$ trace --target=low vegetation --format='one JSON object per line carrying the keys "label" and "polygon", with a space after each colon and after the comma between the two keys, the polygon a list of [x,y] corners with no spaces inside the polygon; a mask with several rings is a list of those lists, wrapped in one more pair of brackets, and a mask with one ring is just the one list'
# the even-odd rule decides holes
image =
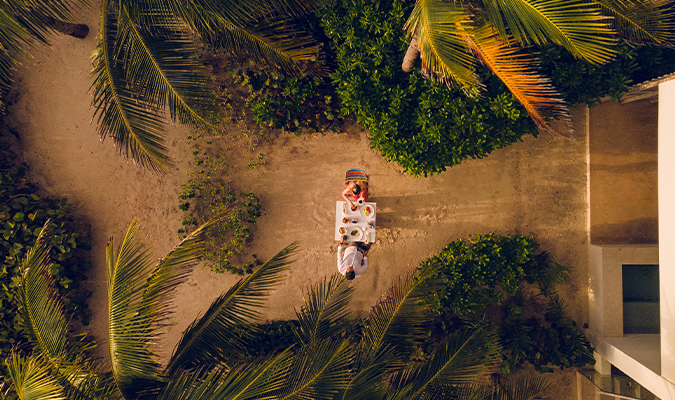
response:
{"label": "low vegetation", "polygon": [[50,239],[51,250],[49,254],[52,261],[48,267],[48,272],[53,278],[58,291],[64,298],[64,309],[68,316],[87,326],[89,322],[89,311],[86,300],[90,293],[84,288],[83,283],[87,278],[86,272],[92,267],[88,257],[89,244],[85,235],[79,230],[69,211],[67,198],[55,199],[43,195],[39,187],[27,179],[25,166],[16,163],[16,157],[4,147],[0,152],[0,197],[2,204],[0,215],[0,247],[2,256],[0,264],[0,357],[6,357],[11,349],[25,342],[22,320],[16,297],[16,289],[20,282],[20,270],[21,264],[27,253],[35,244],[38,235],[48,219],[53,233]]}

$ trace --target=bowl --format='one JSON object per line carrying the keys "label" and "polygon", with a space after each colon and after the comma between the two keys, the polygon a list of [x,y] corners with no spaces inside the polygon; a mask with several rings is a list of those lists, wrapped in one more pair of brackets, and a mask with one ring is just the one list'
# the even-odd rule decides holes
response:
{"label": "bowl", "polygon": [[361,208],[361,213],[364,217],[369,219],[374,217],[375,213],[375,211],[374,207],[370,205],[366,205],[366,206]]}

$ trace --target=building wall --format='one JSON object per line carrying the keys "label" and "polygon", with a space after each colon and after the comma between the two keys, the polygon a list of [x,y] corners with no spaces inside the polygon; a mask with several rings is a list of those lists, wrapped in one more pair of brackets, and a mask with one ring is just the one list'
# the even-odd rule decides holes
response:
{"label": "building wall", "polygon": [[675,239],[675,80],[670,81],[659,85],[659,128],[658,141],[659,163],[659,202],[661,206],[659,210],[659,233],[660,243],[659,248],[660,270],[661,324],[661,366],[662,376],[671,382],[675,382]]}
{"label": "building wall", "polygon": [[622,104],[611,102],[604,102],[590,109],[589,128],[591,133],[589,139],[590,165],[590,238],[592,244],[654,244],[658,243],[658,123],[658,104],[645,100]]}

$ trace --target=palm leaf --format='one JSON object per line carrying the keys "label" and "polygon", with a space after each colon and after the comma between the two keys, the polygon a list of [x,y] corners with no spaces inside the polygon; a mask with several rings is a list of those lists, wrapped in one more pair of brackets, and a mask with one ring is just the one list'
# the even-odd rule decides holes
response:
{"label": "palm leaf", "polygon": [[431,399],[443,397],[448,398],[468,398],[473,395],[481,398],[488,395],[484,389],[487,383],[487,379],[492,371],[491,367],[496,362],[497,358],[494,345],[496,338],[493,334],[483,330],[456,332],[450,335],[447,341],[437,347],[431,357],[418,365],[414,364],[409,366],[394,379],[390,391],[392,399]]}
{"label": "palm leaf", "polygon": [[203,129],[214,129],[213,125],[207,120],[209,115],[216,115],[218,111],[215,93],[209,86],[210,79],[203,64],[199,60],[197,46],[178,21],[170,16],[164,16],[160,13],[153,13],[152,24],[146,25],[142,31],[132,20],[127,9],[123,7],[119,13],[118,33],[115,50],[117,62],[122,62],[126,73],[126,79],[143,100],[151,104],[158,109],[163,110],[168,106],[172,120]]}
{"label": "palm leaf", "polygon": [[226,2],[214,0],[175,0],[171,1],[159,0],[149,0],[153,8],[169,9],[192,27],[209,25],[215,20],[222,20],[243,25],[255,24],[275,16],[294,16],[311,13],[329,2],[325,0],[268,0],[263,2],[252,0],[234,0]]}
{"label": "palm leaf", "polygon": [[549,78],[540,75],[534,71],[535,61],[530,55],[524,54],[511,38],[507,41],[503,41],[486,26],[476,32],[476,34],[472,39],[467,37],[467,41],[476,55],[507,87],[512,94],[523,106],[537,125],[567,138],[567,133],[553,127],[547,122],[547,118],[554,117],[560,120],[569,127],[571,122],[565,103],[558,95],[551,83]]}
{"label": "palm leaf", "polygon": [[189,235],[155,266],[150,253],[137,238],[137,227],[135,219],[131,224],[119,247],[117,254],[113,253],[114,242],[112,238],[107,248],[109,308],[109,336],[110,356],[114,375],[121,392],[127,398],[134,398],[140,392],[154,393],[162,387],[164,378],[160,376],[156,353],[156,340],[159,335],[158,330],[171,312],[171,293],[179,283],[183,283],[202,254],[203,246],[202,234],[213,225],[228,217],[229,212],[219,214],[197,229]]}
{"label": "palm leaf", "polygon": [[3,2],[0,6],[0,47],[3,53],[9,54],[10,51],[21,55],[34,39],[31,36],[29,31],[17,20],[15,9],[21,6],[13,2]]}
{"label": "palm leaf", "polygon": [[42,354],[48,362],[58,365],[66,352],[69,321],[63,313],[64,305],[53,283],[53,279],[49,272],[49,256],[50,246],[46,243],[49,239],[48,227],[49,220],[41,231],[34,246],[27,254],[22,266],[21,284],[18,288],[17,299],[19,310],[23,318],[23,326],[35,348]]}
{"label": "palm leaf", "polygon": [[50,247],[46,244],[50,238],[48,220],[40,233],[33,248],[29,251],[22,266],[21,284],[17,291],[17,300],[23,320],[23,328],[28,334],[36,352],[42,356],[42,362],[51,366],[51,374],[61,386],[68,399],[89,399],[109,392],[109,380],[103,376],[98,365],[84,356],[85,351],[95,347],[95,343],[85,341],[86,335],[81,335],[80,342],[68,342],[69,321],[64,314],[64,303],[56,288],[54,280],[49,271],[49,255]]}
{"label": "palm leaf", "polygon": [[316,41],[306,33],[287,23],[282,19],[277,19],[244,26],[221,19],[217,19],[212,22],[218,29],[209,29],[209,26],[198,26],[197,29],[203,39],[215,47],[225,51],[230,52],[241,60],[251,60],[264,63],[273,68],[297,76],[303,76],[306,63],[317,60],[319,56],[319,47]]}
{"label": "palm leaf", "polygon": [[249,363],[231,368],[214,368],[198,369],[194,371],[182,371],[173,378],[159,397],[160,400],[189,399],[234,399],[241,400],[270,398],[271,393],[279,390],[285,382],[284,376],[278,372],[287,370],[290,365],[292,352],[286,351],[269,359],[259,359]]}
{"label": "palm leaf", "polygon": [[5,362],[9,377],[12,383],[12,388],[16,393],[19,399],[24,400],[66,400],[67,398],[60,383],[57,379],[51,372],[51,364],[40,357],[33,356],[25,357],[12,352],[9,358]]}
{"label": "palm leaf", "polygon": [[488,18],[489,22],[497,29],[503,40],[507,40],[507,35],[512,34],[517,42],[525,46],[533,43],[538,45],[550,42],[563,46],[575,56],[597,64],[607,62],[613,57],[614,51],[612,45],[615,41],[612,30],[606,17],[602,16],[600,7],[592,1],[586,0],[515,0],[511,1],[497,0],[486,0],[482,3]]}
{"label": "palm leaf", "polygon": [[134,91],[129,88],[123,64],[116,60],[114,43],[118,34],[118,20],[111,3],[106,0],[102,1],[101,28],[97,47],[93,54],[94,74],[95,79],[92,88],[94,89],[93,104],[97,117],[97,128],[102,139],[111,136],[120,153],[142,166],[147,167],[155,171],[166,171],[170,162],[163,141],[163,126],[158,116],[163,111],[153,104],[142,101]]}
{"label": "palm leaf", "polygon": [[524,378],[514,379],[510,379],[505,382],[499,384],[496,390],[490,399],[491,400],[528,400],[543,399],[546,397],[541,397],[543,393],[547,391],[550,386],[549,381],[544,377],[539,376],[529,379]]}
{"label": "palm leaf", "polygon": [[115,240],[111,238],[106,249],[106,259],[108,274],[108,343],[113,375],[124,398],[134,398],[141,392],[159,390],[162,380],[159,373],[159,365],[156,359],[153,343],[156,338],[152,328],[155,316],[152,312],[137,313],[145,291],[145,285],[153,269],[152,257],[137,237],[137,225],[134,219],[121,242],[116,255],[113,250]]}
{"label": "palm leaf", "polygon": [[386,296],[382,299],[372,308],[363,337],[358,347],[355,363],[355,368],[358,372],[351,379],[347,390],[340,394],[339,399],[366,399],[371,398],[380,391],[383,377],[391,371],[393,367],[398,368],[395,364],[397,360],[405,360],[420,342],[426,338],[426,331],[423,326],[430,316],[422,300],[423,295],[422,290],[433,290],[435,284],[432,280],[434,273],[431,268],[425,268],[416,275],[412,273],[400,278],[390,289]]}
{"label": "palm leaf", "polygon": [[675,24],[671,2],[664,1],[598,0],[594,3],[599,5],[604,15],[612,16],[611,25],[619,34],[630,42],[639,43],[654,43],[665,44],[672,41]]}
{"label": "palm leaf", "polygon": [[244,340],[228,335],[229,331],[235,327],[249,323],[259,317],[259,311],[266,297],[273,287],[280,283],[282,279],[281,273],[287,269],[289,258],[293,253],[297,246],[293,244],[285,248],[248,277],[239,281],[225,293],[215,300],[205,314],[196,320],[187,328],[177,346],[166,369],[166,374],[171,375],[179,369],[187,369],[202,365],[218,364],[225,361],[226,354],[238,353],[246,344]]}
{"label": "palm leaf", "polygon": [[81,6],[87,2],[68,2],[60,0],[44,0],[27,2],[14,0],[3,3],[11,10],[12,14],[19,24],[28,32],[32,39],[42,44],[48,45],[48,37],[55,33],[54,21],[64,21],[69,22],[73,21],[72,11],[82,11]]}
{"label": "palm leaf", "polygon": [[367,359],[390,346],[400,354],[409,354],[412,348],[426,337],[426,330],[423,324],[431,317],[422,301],[423,295],[421,289],[424,283],[425,290],[434,285],[430,280],[433,273],[429,268],[421,271],[416,277],[414,272],[400,278],[390,289],[384,298],[379,301],[372,309],[368,319],[368,324],[363,337],[362,347]]}
{"label": "palm leaf", "polygon": [[305,347],[297,354],[293,358],[287,370],[279,371],[284,378],[284,382],[280,386],[279,391],[274,393],[274,398],[280,400],[330,400],[341,391],[346,389],[350,381],[350,375],[349,366],[351,365],[353,352],[348,341],[344,339],[329,339]]}
{"label": "palm leaf", "polygon": [[325,278],[320,282],[308,293],[300,312],[295,312],[300,326],[296,333],[302,343],[306,345],[331,338],[337,333],[343,332],[347,324],[346,320],[349,313],[348,305],[354,293],[354,289],[350,287],[347,280],[341,274],[335,274],[329,280]]}
{"label": "palm leaf", "polygon": [[480,89],[481,85],[473,69],[474,60],[469,53],[464,39],[470,26],[470,18],[466,11],[459,3],[436,0],[418,0],[409,18],[404,26],[410,36],[415,35],[420,52],[423,73],[433,78],[449,83],[458,83],[467,94],[476,95]]}
{"label": "palm leaf", "polygon": [[160,328],[162,324],[173,311],[173,298],[170,294],[176,286],[184,282],[192,271],[193,267],[202,257],[205,243],[203,236],[206,230],[230,217],[232,210],[227,210],[218,214],[192,232],[163,258],[152,271],[143,288],[143,293],[137,311],[139,315],[152,315],[153,319],[152,325],[156,328]]}

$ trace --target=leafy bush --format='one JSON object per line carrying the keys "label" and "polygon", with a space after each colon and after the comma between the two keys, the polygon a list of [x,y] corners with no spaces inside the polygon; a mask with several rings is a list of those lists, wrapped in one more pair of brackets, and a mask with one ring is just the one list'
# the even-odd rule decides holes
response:
{"label": "leafy bush", "polygon": [[633,47],[621,42],[617,47],[617,54],[615,60],[603,65],[593,65],[584,60],[575,59],[568,51],[558,45],[547,45],[540,49],[539,56],[541,63],[539,68],[541,73],[550,77],[568,105],[573,106],[584,104],[592,106],[600,102],[600,98],[606,95],[610,96],[612,100],[618,101],[631,85],[655,78],[675,71],[675,49],[660,47],[651,47],[641,46]]}
{"label": "leafy bush", "polygon": [[199,156],[199,152],[195,152],[197,170],[187,172],[190,177],[187,184],[182,185],[182,191],[178,198],[182,201],[179,208],[185,212],[182,224],[185,228],[181,228],[177,233],[185,235],[196,227],[206,222],[213,216],[228,209],[232,210],[231,217],[223,223],[212,227],[204,236],[206,247],[204,258],[213,271],[218,272],[228,271],[234,274],[242,275],[246,273],[251,273],[254,266],[252,262],[246,262],[242,268],[231,264],[232,257],[242,252],[244,248],[252,239],[252,233],[250,229],[261,214],[259,200],[254,193],[236,193],[230,189],[229,183],[219,177],[227,166],[223,156],[213,160],[208,155]]}
{"label": "leafy bush", "polygon": [[439,313],[446,310],[455,314],[462,314],[484,308],[491,304],[501,304],[505,295],[514,295],[520,287],[522,280],[532,280],[533,272],[543,268],[549,257],[547,253],[534,254],[540,245],[532,238],[520,235],[500,236],[490,233],[485,235],[480,235],[474,240],[459,239],[451,243],[441,252],[421,262],[419,268],[431,267],[438,272],[438,277],[444,283],[441,288],[430,293],[428,301],[432,310]]}
{"label": "leafy bush", "polygon": [[[555,294],[540,296],[526,299],[521,294],[508,299],[503,308],[503,318],[497,322],[500,326],[498,331],[502,342],[508,353],[504,356],[501,368],[502,373],[507,373],[529,362],[539,372],[549,372],[553,370],[549,365],[564,367],[582,367],[588,364],[594,364],[593,349],[589,340],[578,328],[575,321],[568,318],[564,302]],[[542,314],[534,311],[543,307],[546,311]]]}
{"label": "leafy bush", "polygon": [[293,132],[299,136],[303,128],[307,128],[308,133],[323,132],[337,127],[342,118],[334,104],[335,93],[330,82],[319,77],[306,77],[299,79],[287,76],[267,69],[227,65],[224,70],[232,76],[235,84],[239,84],[247,89],[248,95],[244,105],[251,110],[251,117],[258,125],[280,129],[284,132]]}
{"label": "leafy bush", "polygon": [[530,119],[525,111],[498,79],[485,69],[477,71],[487,86],[482,98],[468,98],[458,89],[450,89],[445,85],[423,79],[418,70],[408,75],[401,71],[401,64],[407,45],[401,29],[413,4],[396,0],[389,2],[372,2],[368,0],[340,0],[332,7],[320,12],[325,33],[334,43],[337,69],[331,76],[342,103],[341,112],[346,115],[355,114],[359,123],[369,130],[371,145],[389,160],[397,162],[406,172],[417,175],[437,174],[467,158],[481,158],[495,150],[512,144],[527,134],[537,135],[536,125]]}
{"label": "leafy bush", "polygon": [[451,243],[440,253],[420,262],[420,268],[432,267],[437,273],[439,286],[430,287],[424,300],[429,304],[431,309],[439,315],[429,334],[445,336],[452,331],[476,325],[489,329],[497,329],[504,347],[501,371],[506,374],[528,362],[541,372],[551,371],[550,365],[563,367],[580,366],[594,363],[591,343],[567,315],[565,305],[555,292],[556,285],[564,283],[570,274],[569,268],[552,259],[548,252],[538,252],[539,245],[533,238],[520,235],[500,236],[489,233],[468,241],[459,239]]}
{"label": "leafy bush", "polygon": [[92,267],[84,250],[91,250],[86,237],[77,231],[74,222],[68,214],[67,198],[58,200],[42,197],[38,194],[40,189],[26,178],[26,169],[22,166],[15,164],[11,155],[4,151],[0,152],[0,198],[2,202],[2,209],[0,213],[0,245],[2,260],[0,267],[0,337],[1,349],[0,358],[5,358],[12,347],[22,340],[21,320],[14,297],[16,288],[19,283],[20,267],[27,252],[35,243],[36,237],[49,218],[53,229],[52,246],[49,255],[52,262],[49,269],[57,282],[59,291],[64,296],[67,313],[87,326],[89,322],[89,311],[86,300],[90,293],[83,287],[82,282],[87,279],[86,272]]}

